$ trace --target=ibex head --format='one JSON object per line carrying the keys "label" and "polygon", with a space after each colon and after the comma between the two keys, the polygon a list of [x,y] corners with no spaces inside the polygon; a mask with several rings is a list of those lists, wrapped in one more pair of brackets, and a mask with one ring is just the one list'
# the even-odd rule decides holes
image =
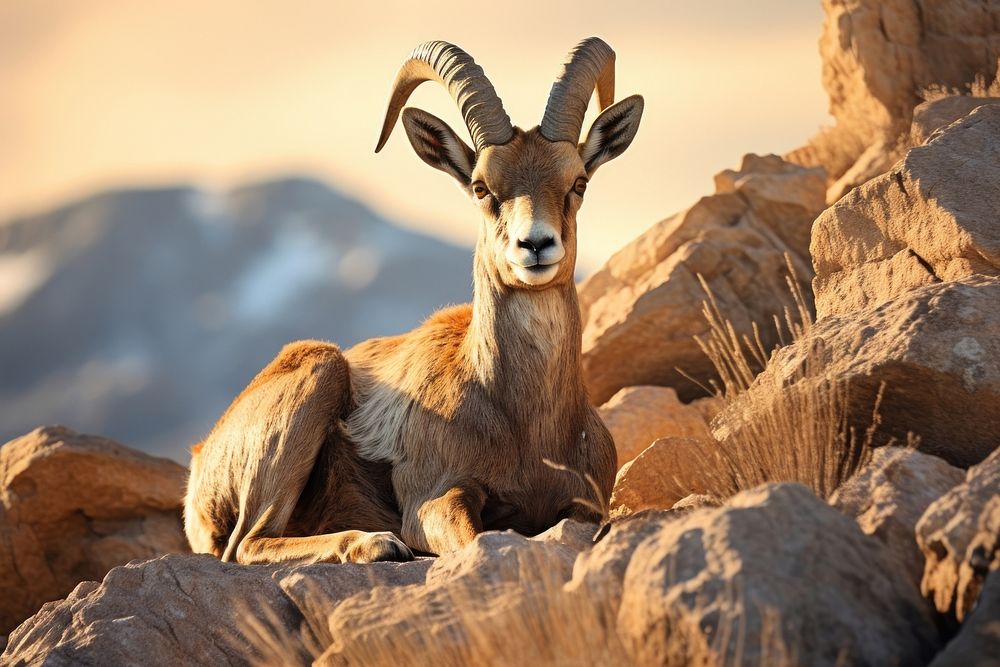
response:
{"label": "ibex head", "polygon": [[[459,47],[440,41],[423,43],[412,52],[396,77],[376,153],[384,146],[408,97],[421,82],[435,79],[446,87],[459,106],[475,147],[469,147],[446,123],[416,107],[402,110],[403,124],[412,147],[426,163],[453,176],[483,215],[476,260],[497,281],[512,288],[541,289],[573,280],[576,256],[576,216],[589,180],[599,166],[624,152],[637,132],[644,100],[636,94],[613,105],[615,52],[599,38],[587,38],[572,50],[551,90],[541,125],[526,132],[513,126],[494,89],[481,68]],[[585,141],[578,145],[584,116],[595,87],[602,112],[592,125]]]}

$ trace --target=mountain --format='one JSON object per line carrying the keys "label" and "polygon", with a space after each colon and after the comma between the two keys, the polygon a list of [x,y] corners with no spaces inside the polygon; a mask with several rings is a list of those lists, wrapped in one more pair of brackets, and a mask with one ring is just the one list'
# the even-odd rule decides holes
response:
{"label": "mountain", "polygon": [[287,342],[307,337],[334,341],[345,348],[365,338],[405,332],[442,305],[470,300],[472,249],[455,247],[389,223],[356,201],[313,179],[288,178],[218,193],[187,187],[109,191],[51,212],[0,224],[0,443],[42,423],[64,423],[82,431],[105,434],[147,451],[187,462],[186,448],[205,434],[233,397]]}

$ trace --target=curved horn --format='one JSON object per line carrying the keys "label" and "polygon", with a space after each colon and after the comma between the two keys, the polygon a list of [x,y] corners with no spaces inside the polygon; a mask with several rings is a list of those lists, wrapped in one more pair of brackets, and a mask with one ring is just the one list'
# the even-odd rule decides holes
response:
{"label": "curved horn", "polygon": [[541,134],[550,141],[569,141],[575,144],[579,141],[583,120],[591,97],[596,87],[600,107],[602,111],[614,101],[615,53],[607,43],[595,36],[582,41],[570,51],[559,75],[551,89],[540,128]]}
{"label": "curved horn", "polygon": [[479,65],[461,48],[444,41],[430,41],[417,46],[412,52],[401,68],[394,83],[381,133],[375,152],[379,152],[386,142],[396,123],[401,110],[416,87],[425,81],[436,80],[445,86],[459,107],[478,153],[487,146],[507,143],[513,137],[514,131],[511,123],[494,88]]}

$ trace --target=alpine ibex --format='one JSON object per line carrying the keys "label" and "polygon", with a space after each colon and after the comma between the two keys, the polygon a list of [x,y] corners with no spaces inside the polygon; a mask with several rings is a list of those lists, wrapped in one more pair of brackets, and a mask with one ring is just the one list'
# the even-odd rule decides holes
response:
{"label": "alpine ibex", "polygon": [[[332,344],[306,340],[286,346],[234,401],[204,441],[194,447],[185,507],[185,529],[193,550],[244,563],[395,560],[412,558],[411,550],[438,554],[464,546],[482,530],[510,528],[533,535],[565,517],[592,518],[593,512],[573,500],[594,495],[582,478],[552,469],[542,461],[547,458],[594,479],[606,501],[613,483],[617,460],[611,437],[587,398],[581,376],[581,322],[574,279],[577,215],[589,179],[600,165],[624,152],[636,134],[643,107],[642,97],[632,96],[614,105],[614,52],[601,39],[589,38],[573,49],[551,91],[540,127],[526,131],[513,127],[490,81],[467,53],[451,44],[435,40],[416,47],[396,77],[376,152],[384,146],[410,93],[422,82],[433,79],[445,85],[460,107],[475,148],[467,146],[444,121],[413,107],[401,112],[409,141],[423,161],[455,178],[482,215],[475,254],[473,303],[441,310],[408,334],[366,341],[343,353]],[[584,115],[595,86],[602,112],[578,146]]]}

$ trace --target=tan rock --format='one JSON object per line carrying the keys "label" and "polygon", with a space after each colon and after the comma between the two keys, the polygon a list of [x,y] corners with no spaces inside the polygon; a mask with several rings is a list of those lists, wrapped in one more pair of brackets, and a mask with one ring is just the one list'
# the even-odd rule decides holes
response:
{"label": "tan rock", "polygon": [[62,598],[82,581],[102,578],[109,569],[134,559],[145,559],[168,552],[188,551],[182,530],[180,510],[187,470],[172,461],[145,455],[103,438],[83,435],[62,427],[42,427],[0,447],[0,632],[7,632],[38,609],[45,602]]}
{"label": "tan rock", "polygon": [[1000,103],[1000,98],[994,97],[977,97],[966,95],[951,95],[942,98],[929,101],[920,104],[913,110],[913,119],[910,132],[912,145],[918,146],[927,142],[939,131],[966,116],[978,107],[989,104],[995,105]]}
{"label": "tan rock", "polygon": [[[881,386],[885,386],[874,444],[884,444],[891,438],[903,444],[911,432],[920,438],[919,449],[963,468],[981,461],[997,446],[997,426],[1000,414],[1000,278],[975,276],[952,282],[937,283],[907,291],[888,302],[844,315],[826,317],[814,324],[810,335],[778,351],[752,386],[712,422],[713,434],[724,445],[765,418],[770,407],[788,399],[790,383],[828,382],[847,388],[847,421],[861,435],[872,424],[872,414]],[[802,367],[817,354],[821,359],[812,363],[823,368],[820,380],[799,380]],[[809,384],[796,384],[796,391],[806,391]]]}
{"label": "tan rock", "polygon": [[674,389],[667,387],[641,386],[623,388],[599,409],[600,415],[613,437],[618,454],[618,462],[620,467],[631,461],[658,438],[667,437],[710,438],[707,422],[702,411],[679,400]]}
{"label": "tan rock", "polygon": [[810,250],[816,275],[813,284],[818,317],[847,313],[871,305],[877,305],[913,287],[962,278],[973,274],[1000,275],[1000,227],[996,223],[996,212],[1000,207],[1000,106],[982,106],[958,123],[952,125],[926,145],[913,148],[893,170],[860,186],[816,218]]}
{"label": "tan rock", "polygon": [[916,541],[915,526],[929,505],[965,479],[963,472],[939,458],[904,447],[885,447],[876,450],[870,462],[836,491],[829,501],[831,505],[857,521],[863,532],[876,538],[907,572],[915,590],[919,590],[924,568],[924,557]]}
{"label": "tan rock", "polygon": [[[740,171],[719,174],[717,194],[702,199],[691,208],[657,224],[619,252],[579,287],[583,322],[583,369],[591,399],[600,405],[623,387],[642,385],[672,386],[685,402],[705,395],[704,388],[716,373],[693,338],[708,333],[701,306],[706,297],[697,275],[703,275],[724,313],[740,333],[750,334],[753,322],[768,323],[791,302],[786,283],[786,254],[790,255],[801,280],[809,279],[805,242],[811,222],[824,206],[824,178],[821,171],[799,168],[773,156],[750,156],[745,157]],[[773,327],[763,327],[765,343],[774,343]]]}
{"label": "tan rock", "polygon": [[953,613],[959,621],[963,620],[975,606],[988,576],[996,578],[995,572],[1000,568],[1000,448],[980,464],[969,469],[964,482],[930,505],[916,526],[917,541],[926,559],[922,587],[923,594],[931,598],[941,613]]}
{"label": "tan rock", "polygon": [[[823,84],[829,96],[829,108],[837,126],[821,134],[807,146],[789,155],[796,163],[825,166],[831,183],[838,181],[871,145],[888,145],[909,132],[913,108],[921,102],[920,92],[931,88],[967,91],[977,79],[993,80],[1000,55],[1000,6],[975,0],[926,3],[915,0],[824,0],[825,19],[819,47],[823,65]],[[843,191],[863,182],[841,183]]]}
{"label": "tan rock", "polygon": [[774,664],[832,665],[837,664],[925,664],[940,646],[934,620],[919,595],[877,541],[863,534],[855,522],[840,514],[799,484],[776,484],[741,493],[723,507],[685,513],[637,545],[626,571],[617,628],[633,664],[763,665]]}
{"label": "tan rock", "polygon": [[671,437],[658,439],[633,460],[627,463],[619,470],[612,493],[610,504],[612,516],[624,516],[648,509],[669,509],[682,499],[692,494],[707,494],[715,490],[711,468],[704,465],[711,457],[716,446],[713,440]]}

